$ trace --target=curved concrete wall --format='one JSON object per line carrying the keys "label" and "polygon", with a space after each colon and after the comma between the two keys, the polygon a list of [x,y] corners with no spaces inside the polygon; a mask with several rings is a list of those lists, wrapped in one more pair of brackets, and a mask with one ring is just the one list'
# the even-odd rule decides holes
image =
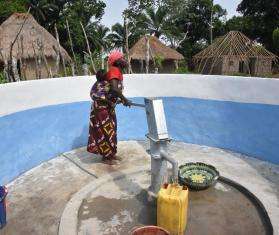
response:
{"label": "curved concrete wall", "polygon": [[[236,151],[278,164],[279,140],[279,81],[270,79],[191,75],[128,75],[125,80],[125,92],[127,96],[132,97],[138,102],[143,102],[143,97],[163,97],[170,135],[176,140],[198,144],[218,147]],[[24,82],[0,85],[0,184],[6,183],[13,179],[23,172],[63,152],[86,145],[88,128],[88,119],[90,107],[89,91],[94,81],[94,77],[80,77],[76,78],[64,78]],[[144,110],[138,109],[129,109],[118,106],[119,139],[123,140],[134,139],[144,139],[147,130]]]}

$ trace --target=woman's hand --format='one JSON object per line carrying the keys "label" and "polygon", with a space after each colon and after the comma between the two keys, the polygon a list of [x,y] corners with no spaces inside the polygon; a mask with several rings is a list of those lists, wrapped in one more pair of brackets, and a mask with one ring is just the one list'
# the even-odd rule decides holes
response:
{"label": "woman's hand", "polygon": [[123,105],[127,107],[131,107],[132,103],[131,101],[126,98],[122,99],[122,101]]}

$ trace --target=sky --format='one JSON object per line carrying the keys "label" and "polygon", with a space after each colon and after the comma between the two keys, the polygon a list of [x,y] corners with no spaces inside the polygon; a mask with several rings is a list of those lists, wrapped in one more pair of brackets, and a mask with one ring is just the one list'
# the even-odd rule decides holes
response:
{"label": "sky", "polygon": [[[122,13],[125,8],[127,8],[128,4],[128,0],[104,0],[107,6],[105,10],[105,14],[102,21],[103,24],[109,27],[118,22],[122,22],[123,21],[122,17]],[[236,10],[237,6],[241,1],[242,0],[214,0],[214,4],[219,4],[228,11],[228,18],[231,18],[232,16],[237,14]]]}

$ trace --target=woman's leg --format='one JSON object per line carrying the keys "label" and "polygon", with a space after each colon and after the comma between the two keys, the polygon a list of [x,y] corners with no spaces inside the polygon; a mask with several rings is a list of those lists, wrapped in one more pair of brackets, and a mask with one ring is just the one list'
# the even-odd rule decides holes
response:
{"label": "woman's leg", "polygon": [[99,154],[99,150],[98,146],[96,142],[97,138],[96,134],[97,132],[97,127],[96,129],[97,124],[97,121],[93,106],[93,104],[91,108],[91,109],[89,125],[89,134],[88,138],[87,151],[94,154]]}
{"label": "woman's leg", "polygon": [[115,113],[111,113],[109,109],[101,109],[96,113],[95,124],[94,123],[95,129],[94,133],[96,145],[98,146],[99,153],[102,155],[104,160],[111,159],[115,156],[117,149],[117,145],[116,130]]}

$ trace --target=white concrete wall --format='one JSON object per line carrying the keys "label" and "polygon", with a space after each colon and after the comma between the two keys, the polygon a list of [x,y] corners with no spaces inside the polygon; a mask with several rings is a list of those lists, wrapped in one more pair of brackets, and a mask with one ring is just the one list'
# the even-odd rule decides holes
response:
{"label": "white concrete wall", "polygon": [[[250,78],[192,75],[130,75],[125,77],[125,94],[130,97],[174,96],[180,98],[164,98],[164,105],[170,136],[178,141],[222,148],[238,152],[277,164],[279,164],[278,154],[279,150],[278,136],[279,130],[279,80]],[[62,78],[30,81],[0,85],[0,139],[5,141],[0,142],[0,184],[9,182],[22,173],[43,162],[64,152],[86,145],[88,136],[88,121],[90,109],[90,102],[78,102],[90,100],[89,93],[91,87],[95,80],[95,77],[79,77],[77,78]],[[128,109],[120,105],[117,110],[119,123],[118,128],[118,140],[143,140],[147,130],[145,112],[141,109]],[[132,100],[139,102],[143,102],[141,98]]]}
{"label": "white concrete wall", "polygon": [[[273,79],[253,78],[205,75],[182,75],[170,74],[172,75],[162,74],[158,75],[152,74],[136,74],[125,76],[125,94],[129,97],[145,97],[170,96],[218,100],[231,101],[247,103],[272,104],[279,105],[279,80]],[[7,115],[16,112],[44,106],[90,100],[89,93],[91,87],[95,80],[95,77],[77,77],[73,78],[65,78],[47,79],[6,84],[0,85],[0,116]]]}

